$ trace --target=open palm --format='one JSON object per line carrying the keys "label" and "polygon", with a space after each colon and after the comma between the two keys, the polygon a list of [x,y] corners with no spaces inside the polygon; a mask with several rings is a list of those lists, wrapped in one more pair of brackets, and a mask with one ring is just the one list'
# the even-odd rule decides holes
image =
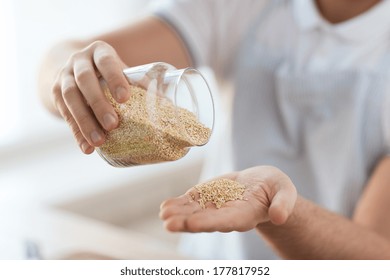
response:
{"label": "open palm", "polygon": [[198,202],[199,194],[195,188],[189,189],[184,195],[167,200],[161,204],[160,216],[164,221],[165,227],[170,231],[176,232],[180,231],[193,232],[209,232],[218,231],[222,232],[239,231],[247,231],[255,228],[258,224],[270,221],[276,224],[283,224],[287,219],[291,213],[295,203],[296,197],[296,191],[294,186],[288,177],[278,169],[270,166],[258,166],[238,172],[231,173],[218,178],[224,178],[234,180],[246,186],[243,200],[228,201],[218,209],[212,202],[205,203],[207,208],[203,209]]}

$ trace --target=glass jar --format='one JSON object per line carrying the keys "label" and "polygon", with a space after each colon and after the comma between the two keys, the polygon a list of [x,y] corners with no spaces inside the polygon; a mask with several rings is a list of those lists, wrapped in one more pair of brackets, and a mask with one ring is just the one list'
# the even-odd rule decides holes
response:
{"label": "glass jar", "polygon": [[178,69],[166,63],[158,62],[125,69],[124,73],[130,85],[130,98],[125,104],[116,103],[103,80],[101,84],[104,91],[119,116],[119,127],[106,133],[106,142],[96,149],[99,155],[112,166],[123,167],[177,160],[186,155],[191,147],[206,145],[211,135],[214,124],[214,106],[211,91],[205,79],[199,71],[193,68]]}

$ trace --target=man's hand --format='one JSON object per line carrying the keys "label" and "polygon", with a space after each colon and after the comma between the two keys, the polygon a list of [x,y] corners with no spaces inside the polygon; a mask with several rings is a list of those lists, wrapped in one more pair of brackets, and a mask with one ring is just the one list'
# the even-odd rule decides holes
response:
{"label": "man's hand", "polygon": [[191,59],[185,45],[176,32],[165,22],[151,15],[121,28],[84,40],[68,41],[60,43],[52,48],[46,56],[42,64],[39,77],[39,94],[43,104],[52,113],[63,118],[68,123],[79,146],[84,153],[89,154],[93,152],[95,147],[100,146],[105,140],[104,130],[109,131],[115,128],[120,123],[113,107],[104,96],[98,80],[103,77],[114,97],[119,103],[123,103],[130,97],[128,81],[123,73],[124,68],[158,61],[162,61],[173,65],[178,68],[185,68],[192,65]]}
{"label": "man's hand", "polygon": [[245,199],[226,202],[219,210],[211,203],[207,203],[205,210],[198,204],[199,195],[196,189],[192,188],[183,195],[179,197],[170,199],[162,203],[161,207],[160,216],[164,221],[165,227],[170,231],[176,232],[180,231],[191,232],[209,232],[218,231],[222,232],[239,231],[247,231],[253,229],[259,224],[271,221],[274,224],[279,225],[285,223],[293,210],[297,196],[296,189],[288,176],[278,169],[270,166],[260,166],[229,174],[220,177],[234,180],[246,186],[246,189],[243,195]]}
{"label": "man's hand", "polygon": [[93,148],[99,146],[104,143],[105,137],[104,130],[109,131],[117,127],[118,123],[118,117],[113,107],[105,96],[98,81],[101,76],[106,82],[115,99],[119,102],[125,102],[129,97],[129,85],[122,71],[125,67],[125,65],[111,46],[101,41],[96,41],[83,49],[74,53],[60,71],[53,87],[52,94],[52,99],[57,109],[71,128],[75,138],[83,152],[87,154],[93,152]]}

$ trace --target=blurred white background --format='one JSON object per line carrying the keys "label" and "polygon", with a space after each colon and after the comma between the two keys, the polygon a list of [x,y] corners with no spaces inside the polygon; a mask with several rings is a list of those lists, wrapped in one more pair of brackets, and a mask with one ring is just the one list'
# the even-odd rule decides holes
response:
{"label": "blurred white background", "polygon": [[83,1],[67,0],[39,0],[35,1],[19,0],[1,0],[0,4],[1,22],[1,38],[5,39],[0,47],[1,62],[0,79],[2,87],[0,94],[0,126],[1,130],[0,139],[0,147],[15,141],[31,141],[39,136],[40,140],[50,136],[44,134],[55,130],[59,132],[63,131],[61,126],[43,110],[37,99],[36,84],[39,65],[45,52],[56,42],[70,38],[82,38],[100,33],[125,24],[137,18],[146,10],[151,1],[145,0],[101,0],[97,1],[87,0]]}
{"label": "blurred white background", "polygon": [[[39,101],[37,91],[37,78],[41,61],[48,49],[58,41],[95,35],[123,25],[135,20],[147,11],[153,1],[141,0],[34,0],[0,0],[0,36],[2,40],[0,47],[0,252],[0,259],[10,259],[27,258],[25,241],[29,240],[38,243],[45,258],[62,258],[67,254],[97,253],[122,258],[164,258],[173,252],[173,243],[157,241],[167,237],[157,217],[159,204],[163,199],[180,193],[196,181],[199,175],[204,149],[194,149],[184,160],[166,164],[119,169],[111,167],[95,154],[86,157],[79,150],[66,124],[45,111]],[[182,175],[182,179],[174,180],[183,185],[183,190],[172,190],[172,178]],[[164,236],[149,236],[148,232],[165,234]],[[130,219],[136,220],[136,229]]]}

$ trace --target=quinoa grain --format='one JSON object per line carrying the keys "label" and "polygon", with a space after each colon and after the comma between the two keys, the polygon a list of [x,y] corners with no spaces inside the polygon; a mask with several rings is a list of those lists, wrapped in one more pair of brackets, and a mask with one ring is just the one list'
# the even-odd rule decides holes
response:
{"label": "quinoa grain", "polygon": [[104,144],[99,147],[101,155],[107,160],[123,166],[143,164],[177,160],[187,154],[188,148],[192,146],[205,144],[208,140],[211,134],[211,130],[199,122],[194,114],[186,109],[175,106],[171,101],[155,93],[151,93],[140,87],[136,86],[130,85],[131,94],[129,99],[126,103],[120,104],[115,101],[107,87],[104,88],[104,93],[114,108],[119,117],[119,125],[117,129],[106,133],[106,140]]}
{"label": "quinoa grain", "polygon": [[245,190],[245,186],[235,181],[228,179],[219,179],[196,185],[195,188],[199,194],[198,204],[205,210],[207,202],[212,202],[216,207],[218,209],[227,202],[237,200],[243,200],[243,194]]}

